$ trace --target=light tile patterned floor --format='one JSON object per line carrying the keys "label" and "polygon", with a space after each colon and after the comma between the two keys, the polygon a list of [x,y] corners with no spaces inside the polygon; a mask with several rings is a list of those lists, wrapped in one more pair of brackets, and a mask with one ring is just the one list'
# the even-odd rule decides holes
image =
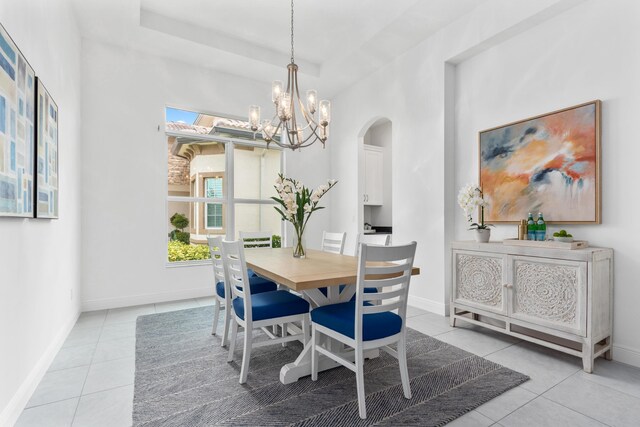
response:
{"label": "light tile patterned floor", "polygon": [[[528,375],[531,380],[491,401],[449,424],[456,427],[467,426],[634,426],[640,425],[640,369],[617,363],[598,360],[594,375],[582,372],[580,359],[474,326],[462,324],[457,328],[451,328],[447,318],[410,307],[408,311],[408,326],[444,341]],[[139,315],[211,305],[214,298],[201,298],[159,304],[83,313],[19,419],[16,426],[127,426],[131,424],[134,372],[135,340],[135,319]]]}

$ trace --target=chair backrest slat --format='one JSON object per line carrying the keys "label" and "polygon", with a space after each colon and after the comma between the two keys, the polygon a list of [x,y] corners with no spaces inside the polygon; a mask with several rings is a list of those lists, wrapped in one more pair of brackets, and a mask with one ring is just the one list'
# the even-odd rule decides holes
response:
{"label": "chair backrest slat", "polygon": [[239,234],[240,239],[243,243],[244,248],[272,248],[272,237],[271,233],[267,232],[250,232],[240,231]]}
{"label": "chair backrest slat", "polygon": [[373,305],[367,306],[362,307],[362,314],[371,314],[391,311],[397,309],[401,309],[403,305],[403,301],[398,301],[394,302],[377,305]]}
{"label": "chair backrest slat", "polygon": [[227,289],[230,289],[231,299],[238,298],[243,299],[245,318],[246,323],[251,321],[251,296],[248,275],[244,253],[244,248],[240,240],[230,241],[222,240],[222,252],[225,268],[225,275],[228,285]]}
{"label": "chair backrest slat", "polygon": [[339,233],[329,232],[323,231],[322,245],[321,250],[324,252],[334,253],[339,254],[343,254],[346,236],[346,233]]}
{"label": "chair backrest slat", "polygon": [[392,290],[378,291],[380,292],[372,293],[373,292],[364,293],[363,298],[364,301],[380,301],[400,296],[405,292],[405,286],[399,286],[401,287],[396,287]]}
{"label": "chair backrest slat", "polygon": [[[409,287],[417,244],[413,242],[407,245],[393,246],[385,246],[362,244],[359,256],[356,292],[355,335],[356,341],[362,341],[362,334],[363,316],[367,314],[387,312],[398,309],[398,314],[402,319],[402,329],[406,327],[406,311]],[[376,288],[377,292],[364,292],[364,287]],[[364,305],[368,301],[379,301],[379,305]]]}
{"label": "chair backrest slat", "polygon": [[360,252],[360,248],[361,244],[375,245],[382,246],[390,246],[391,234],[370,234],[360,233],[357,238],[355,256],[359,258]]}
{"label": "chair backrest slat", "polygon": [[[365,280],[371,280],[370,277],[375,275],[376,279],[374,280],[378,280],[390,277],[394,277],[404,272],[407,267],[403,264],[398,264],[378,265],[372,264],[374,265],[367,265],[365,268]],[[373,282],[370,286],[374,286]]]}
{"label": "chair backrest slat", "polygon": [[207,236],[207,239],[212,262],[215,283],[222,281],[223,283],[225,279],[224,272],[224,266],[222,258],[221,251],[222,236]]}

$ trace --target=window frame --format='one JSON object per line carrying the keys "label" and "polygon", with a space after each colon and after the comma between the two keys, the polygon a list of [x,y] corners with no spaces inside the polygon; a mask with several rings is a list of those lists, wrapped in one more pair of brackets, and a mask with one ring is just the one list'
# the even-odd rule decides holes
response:
{"label": "window frame", "polygon": [[[226,240],[233,240],[236,234],[235,225],[235,205],[240,204],[277,205],[275,201],[268,199],[236,198],[234,190],[235,186],[234,154],[236,146],[241,146],[259,148],[267,148],[265,143],[256,142],[239,138],[194,134],[189,132],[169,131],[165,128],[162,134],[165,145],[170,137],[183,137],[210,142],[223,143],[225,150],[225,171],[216,173],[223,176],[223,198],[215,198],[199,197],[200,193],[199,188],[203,188],[205,181],[200,182],[198,177],[190,176],[190,189],[195,182],[195,187],[198,197],[175,196],[168,195],[168,182],[166,178],[168,174],[168,159],[169,153],[165,149],[165,179],[164,183],[165,189],[165,225],[169,220],[169,202],[176,202],[191,203],[190,211],[195,214],[194,203],[199,203],[200,216],[203,220],[203,227],[196,229],[194,224],[190,224],[189,229],[191,233],[200,234],[224,235]],[[220,233],[215,233],[216,229],[206,229],[206,220],[203,215],[205,203],[217,203],[223,205],[223,228]],[[211,260],[200,260],[169,262],[165,253],[165,263],[167,267],[175,267],[201,265],[209,265]],[[286,167],[286,157],[282,148],[276,145],[271,145],[268,150],[280,151],[280,173],[285,173]],[[286,241],[287,226],[281,220],[280,227],[280,234],[282,241]]]}

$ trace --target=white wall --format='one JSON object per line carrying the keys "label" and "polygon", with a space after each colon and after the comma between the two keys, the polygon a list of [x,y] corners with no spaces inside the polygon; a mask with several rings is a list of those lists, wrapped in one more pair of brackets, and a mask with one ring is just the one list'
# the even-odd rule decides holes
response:
{"label": "white wall", "polygon": [[[614,359],[640,366],[640,335],[633,332],[639,316],[636,309],[640,294],[634,280],[640,273],[637,257],[640,249],[633,235],[635,217],[640,208],[633,185],[632,171],[639,152],[634,136],[634,120],[640,115],[638,74],[639,70],[638,42],[640,33],[635,21],[640,11],[638,3],[628,0],[573,0],[523,1],[489,0],[410,51],[339,95],[334,101],[334,133],[337,137],[332,152],[332,171],[344,185],[334,194],[333,227],[349,231],[357,229],[356,217],[342,212],[357,212],[358,178],[350,163],[357,154],[357,143],[363,132],[376,118],[387,117],[393,122],[393,169],[394,243],[418,240],[416,263],[423,273],[412,280],[409,303],[441,313],[445,313],[450,275],[449,242],[454,239],[469,239],[455,198],[459,185],[477,179],[477,132],[482,129],[596,98],[603,99],[603,225],[572,227],[577,234],[590,240],[593,244],[615,248],[615,294]],[[500,227],[494,235],[498,238],[514,234],[515,227]]]}
{"label": "white wall", "polygon": [[80,295],[80,182],[80,125],[81,121],[80,66],[81,41],[70,6],[66,1],[36,0],[2,0],[0,4],[0,20],[44,83],[59,107],[60,220],[45,220],[0,218],[0,425],[11,425],[19,414],[78,316]]}
{"label": "white wall", "polygon": [[[477,131],[595,99],[602,99],[602,225],[586,226],[563,225],[577,238],[589,240],[591,245],[615,248],[614,358],[640,365],[640,337],[636,326],[640,321],[637,306],[640,296],[636,278],[640,276],[640,241],[634,237],[640,204],[634,170],[640,155],[636,126],[640,111],[640,27],[636,24],[640,13],[640,2],[592,0],[499,45],[459,64],[456,75],[456,100],[455,183],[456,189],[468,182],[478,182]],[[465,221],[459,209],[455,213],[455,235],[457,239],[469,239]],[[513,237],[517,234],[516,226],[500,226],[493,232],[496,238]]]}
{"label": "white wall", "polygon": [[349,232],[347,247],[352,247],[359,226],[357,217],[359,196],[357,168],[353,168],[353,159],[358,157],[358,144],[367,128],[382,117],[390,119],[393,125],[392,138],[393,234],[394,244],[416,240],[418,244],[416,263],[423,273],[412,280],[411,303],[441,313],[446,311],[447,289],[445,285],[450,271],[448,246],[453,233],[453,207],[455,198],[452,179],[453,161],[451,117],[445,116],[445,110],[451,109],[450,98],[449,63],[461,61],[522,32],[576,4],[578,0],[541,0],[534,2],[523,0],[488,0],[468,14],[340,94],[334,100],[333,142],[331,163],[333,175],[343,183],[333,195],[332,228]]}
{"label": "white wall", "polygon": [[[83,120],[83,241],[85,256],[83,260],[83,303],[85,309],[108,308],[213,294],[211,266],[166,267],[166,139],[164,135],[164,109],[166,105],[190,110],[245,117],[250,104],[260,103],[266,116],[272,105],[270,99],[270,84],[224,74],[142,53],[92,41],[84,41],[82,58],[84,115]],[[285,161],[287,173],[315,187],[329,177],[329,150],[314,146],[301,153],[289,153]],[[321,231],[328,228],[330,217],[326,211],[319,211],[311,221],[307,241],[310,246],[319,247]]]}

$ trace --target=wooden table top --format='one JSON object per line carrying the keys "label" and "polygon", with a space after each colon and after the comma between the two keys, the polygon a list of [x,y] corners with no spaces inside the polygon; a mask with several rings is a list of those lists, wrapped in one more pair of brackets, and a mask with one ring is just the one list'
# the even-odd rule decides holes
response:
{"label": "wooden table top", "polygon": [[[245,250],[245,256],[248,267],[260,275],[297,291],[344,284],[355,284],[357,280],[357,258],[353,256],[334,254],[310,249],[306,250],[306,259],[292,258],[292,248],[286,248],[266,249],[254,248]],[[412,271],[412,275],[420,274],[420,268],[414,267]]]}

